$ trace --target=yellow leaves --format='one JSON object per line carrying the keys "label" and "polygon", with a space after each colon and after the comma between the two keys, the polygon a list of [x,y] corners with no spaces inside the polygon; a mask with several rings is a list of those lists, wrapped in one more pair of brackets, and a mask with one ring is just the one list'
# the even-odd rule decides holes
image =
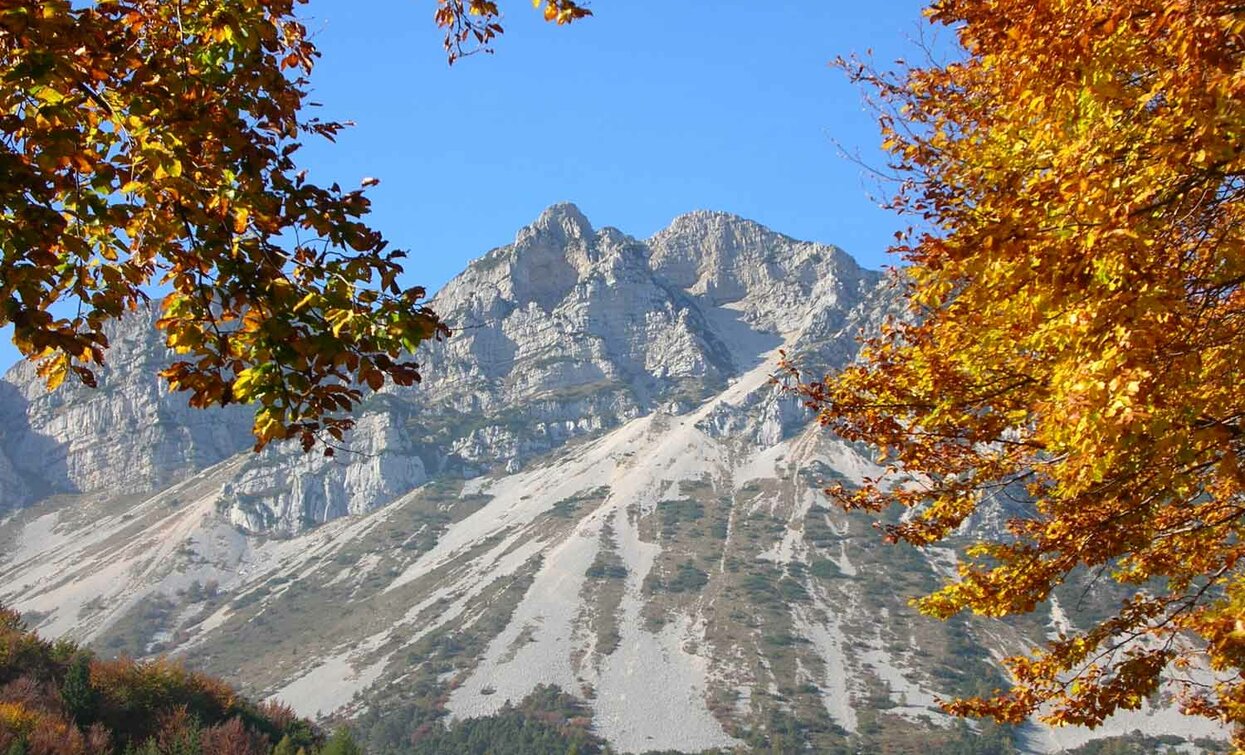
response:
{"label": "yellow leaves", "polygon": [[245,403],[250,401],[252,397],[251,387],[259,374],[259,368],[254,367],[246,369],[239,373],[233,382],[232,389],[233,396],[237,401]]}
{"label": "yellow leaves", "polygon": [[1122,100],[1127,98],[1127,90],[1117,81],[1113,78],[1104,77],[1098,79],[1091,84],[1091,90],[1100,97],[1116,100]]}
{"label": "yellow leaves", "polygon": [[44,378],[48,390],[52,391],[61,386],[68,375],[70,366],[70,356],[63,353],[57,353],[43,359],[39,364],[37,371],[38,376]]}
{"label": "yellow leaves", "polygon": [[226,24],[214,27],[210,31],[210,38],[214,41],[220,43],[231,43],[234,39],[234,29],[232,25]]}
{"label": "yellow leaves", "polygon": [[264,408],[257,413],[253,428],[257,441],[257,447],[261,447],[272,440],[277,440],[287,437],[287,429],[280,412],[272,408]]}
{"label": "yellow leaves", "polygon": [[161,181],[171,177],[176,179],[182,175],[183,167],[179,159],[175,159],[160,160],[156,164],[152,174],[153,181]]}
{"label": "yellow leaves", "polygon": [[591,15],[591,11],[581,6],[572,0],[533,0],[533,7],[540,8],[543,2],[543,16],[546,22],[555,22],[560,25],[568,24],[574,21]]}
{"label": "yellow leaves", "polygon": [[250,307],[243,313],[241,326],[238,332],[243,335],[258,333],[269,321],[266,313],[257,307]]}
{"label": "yellow leaves", "polygon": [[[138,306],[152,283],[171,289],[156,325],[181,360],[159,373],[196,408],[250,400],[258,406],[260,442],[296,436],[307,449],[323,434],[340,440],[361,390],[341,383],[356,378],[360,386],[414,383],[420,375],[404,356],[424,340],[448,332],[420,302],[424,293],[395,285],[403,271],[379,234],[362,221],[369,208],[361,193],[316,186],[289,161],[301,133],[335,136],[342,124],[307,121],[298,110],[307,94],[304,80],[285,75],[291,63],[309,69],[317,53],[284,0],[186,6],[175,16],[159,0],[136,0],[131,3],[38,3],[0,11],[0,37],[43,23],[22,55],[0,55],[1,91],[27,113],[0,123],[0,135],[30,152],[36,185],[21,185],[16,177],[0,193],[0,210],[23,234],[6,236],[6,271],[0,278],[0,301],[10,302],[0,321],[13,326],[15,343],[38,364],[50,388],[73,375],[89,386],[95,378],[86,365],[102,360],[103,324]],[[290,229],[311,227],[328,242],[323,247],[290,249]],[[83,315],[60,321],[47,313],[72,295],[83,299]],[[497,4],[477,0],[471,8],[486,15],[497,13]],[[27,65],[36,57],[48,66]]]}
{"label": "yellow leaves", "polygon": [[192,327],[186,327],[182,326],[170,332],[166,337],[166,345],[178,354],[186,354],[203,344],[203,335],[201,331]]}
{"label": "yellow leaves", "polygon": [[292,310],[295,313],[300,313],[310,307],[313,308],[317,306],[321,298],[318,292],[309,292],[300,299],[294,306]]}
{"label": "yellow leaves", "polygon": [[[913,324],[893,329],[864,349],[862,364],[803,390],[830,431],[890,452],[913,478],[925,481],[922,498],[875,481],[851,497],[879,510],[894,502],[923,512],[887,534],[919,545],[950,534],[955,502],[1023,486],[1034,508],[1008,525],[1013,538],[971,548],[959,580],[920,602],[922,610],[944,617],[965,609],[990,616],[1029,611],[1076,568],[1100,568],[1125,585],[1154,580],[1154,600],[1134,603],[1081,637],[1056,643],[1033,659],[1008,661],[1019,685],[1006,695],[952,706],[1016,721],[1043,707],[1060,723],[1095,723],[1119,708],[1136,707],[1172,657],[1141,651],[1089,669],[1086,659],[1112,637],[1136,634],[1163,643],[1181,626],[1213,644],[1220,669],[1245,669],[1245,649],[1236,653],[1236,621],[1213,611],[1196,620],[1164,622],[1179,607],[1208,605],[1193,586],[1231,584],[1242,568],[1245,418],[1245,215],[1245,189],[1222,168],[1245,171],[1240,135],[1243,47],[1221,36],[1228,24],[1207,4],[1145,2],[1128,14],[1117,4],[994,2],[940,3],[939,19],[957,27],[968,53],[963,63],[911,72],[895,89],[864,68],[856,80],[877,85],[887,109],[881,118],[886,150],[903,157],[910,176],[895,204],[938,231],[904,243]],[[1199,713],[1245,723],[1245,688],[1238,680],[1196,706]],[[1079,673],[1078,686],[1064,689],[1059,680]]]}
{"label": "yellow leaves", "polygon": [[340,337],[343,329],[351,325],[356,316],[354,311],[347,309],[330,310],[326,315],[326,321],[330,324],[332,334],[336,337]]}
{"label": "yellow leaves", "polygon": [[60,91],[51,86],[41,85],[37,85],[32,88],[30,93],[35,99],[47,104],[59,104],[65,100],[66,96]]}
{"label": "yellow leaves", "polygon": [[0,702],[0,729],[21,735],[28,734],[38,723],[38,714],[28,709],[19,702]]}

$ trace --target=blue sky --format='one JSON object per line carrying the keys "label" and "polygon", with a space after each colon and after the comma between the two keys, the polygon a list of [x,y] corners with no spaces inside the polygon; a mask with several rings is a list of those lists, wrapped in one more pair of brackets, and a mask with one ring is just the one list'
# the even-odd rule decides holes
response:
{"label": "blue sky", "polygon": [[[870,268],[888,263],[884,251],[900,221],[876,206],[877,187],[856,164],[841,157],[835,143],[881,165],[875,119],[863,109],[860,94],[828,61],[871,49],[879,64],[913,53],[912,41],[926,26],[918,0],[882,0],[873,3],[805,0],[678,2],[667,0],[594,0],[595,16],[565,28],[545,24],[528,0],[504,0],[506,30],[492,55],[473,56],[448,67],[432,17],[434,0],[313,0],[303,12],[323,54],[312,80],[320,116],[357,122],[336,144],[309,143],[301,158],[314,179],[351,185],[375,175],[373,222],[396,246],[410,251],[407,281],[436,290],[474,257],[513,239],[515,231],[555,201],[575,201],[597,227],[611,225],[638,237],[650,236],[679,214],[698,208],[731,211],[798,238],[838,244]],[[5,329],[0,351],[0,369],[16,359]]]}
{"label": "blue sky", "polygon": [[641,238],[661,229],[676,215],[698,208],[734,211],[796,237],[838,244],[870,266],[879,266],[897,221],[867,196],[873,188],[858,166],[838,156],[835,141],[878,162],[876,120],[861,107],[860,93],[827,63],[836,56],[872,50],[880,63],[910,52],[910,41],[923,24],[920,1],[892,0],[872,3],[727,0],[700,2],[595,0],[593,17],[566,28],[545,24],[527,0],[504,2],[506,32],[492,56],[476,56],[447,67],[431,14],[432,0],[388,0],[365,3],[313,0],[310,25],[324,54],[313,81],[326,114],[358,123],[336,146],[306,151],[313,173],[351,183],[371,174],[384,180],[373,192],[377,223],[397,245],[411,250],[412,277],[437,287],[462,268],[465,261],[512,239],[515,231],[554,201],[573,200],[597,226],[612,225]]}

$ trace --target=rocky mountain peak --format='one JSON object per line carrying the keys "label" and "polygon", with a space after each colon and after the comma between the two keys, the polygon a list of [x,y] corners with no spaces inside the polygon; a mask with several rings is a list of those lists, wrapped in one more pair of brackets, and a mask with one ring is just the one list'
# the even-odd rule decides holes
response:
{"label": "rocky mountain peak", "polygon": [[568,294],[571,289],[591,268],[599,256],[595,248],[593,228],[587,219],[574,204],[562,203],[551,206],[540,215],[535,222],[519,231],[512,247],[509,281],[515,300],[521,304],[534,303],[545,311],[550,311]]}
{"label": "rocky mountain peak", "polygon": [[[577,437],[595,434],[658,410],[678,410],[704,400],[772,356],[771,351],[816,321],[818,342],[832,343],[877,281],[834,247],[797,241],[731,214],[699,211],[679,217],[664,231],[644,242],[609,226],[598,231],[574,204],[549,206],[509,244],[475,260],[434,298],[433,305],[456,332],[450,340],[424,347],[425,383],[412,389],[390,390],[367,405],[349,442],[362,452],[329,460],[278,447],[246,459],[239,474],[223,487],[222,507],[235,525],[249,531],[292,534],[339,517],[376,509],[429,478],[474,476],[499,469],[513,470]],[[243,449],[250,417],[246,407],[225,414],[192,412],[181,395],[167,395],[154,374],[169,357],[147,316],[119,323],[103,389],[94,393],[74,386],[47,396],[27,369],[13,372],[7,385],[13,401],[0,397],[0,416],[12,416],[0,445],[0,487],[12,503],[27,503],[47,492],[85,492],[117,488],[136,493],[152,490]],[[851,345],[831,349],[831,362],[850,352]],[[64,469],[49,483],[47,468]],[[118,482],[116,469],[131,473]]]}
{"label": "rocky mountain peak", "polygon": [[525,233],[544,234],[552,234],[564,240],[578,239],[583,240],[592,238],[594,230],[588,219],[576,205],[570,202],[560,202],[547,207],[533,223],[520,231],[518,235],[521,239]]}

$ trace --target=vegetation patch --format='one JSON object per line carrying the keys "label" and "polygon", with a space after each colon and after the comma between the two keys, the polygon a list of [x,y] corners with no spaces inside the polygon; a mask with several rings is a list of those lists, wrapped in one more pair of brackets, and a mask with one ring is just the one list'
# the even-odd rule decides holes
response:
{"label": "vegetation patch", "polygon": [[709,579],[707,573],[697,568],[692,561],[688,560],[678,564],[671,574],[663,574],[652,570],[646,577],[644,583],[644,589],[649,592],[681,593],[698,591],[708,583]]}
{"label": "vegetation patch", "polygon": [[471,602],[463,616],[476,618],[462,620],[454,626],[442,627],[423,637],[406,650],[401,683],[381,685],[369,691],[361,701],[365,707],[354,723],[369,755],[409,755],[416,740],[429,735],[442,728],[440,722],[447,712],[445,707],[451,687],[463,682],[493,639],[509,624],[514,610],[531,585],[541,560],[534,559],[513,577],[502,579]]}
{"label": "vegetation patch", "polygon": [[582,591],[583,602],[589,613],[589,621],[595,636],[595,650],[598,657],[608,656],[617,648],[621,640],[619,612],[625,589],[625,583],[628,572],[617,551],[614,523],[612,514],[602,527],[598,553],[585,573],[586,578]]}
{"label": "vegetation patch", "polygon": [[93,646],[97,648],[107,657],[119,657],[140,658],[151,652],[157,652],[155,645],[158,636],[171,630],[176,606],[168,597],[157,594],[140,600],[94,641]]}
{"label": "vegetation patch", "polygon": [[466,755],[542,755],[554,753],[575,753],[579,755],[595,755],[609,751],[605,741],[591,732],[592,711],[586,704],[556,687],[541,684],[517,705],[506,702],[498,713],[486,717],[472,718],[457,722],[448,729],[437,724],[424,727],[413,736],[411,752],[420,755],[440,755],[446,753],[460,753]]}
{"label": "vegetation patch", "polygon": [[[327,746],[321,731],[283,705],[252,702],[218,679],[192,672],[167,660],[140,662],[127,659],[104,660],[68,641],[49,642],[28,631],[16,612],[0,607],[0,753],[55,753],[69,755],[122,752],[138,755],[268,755],[273,752],[331,755],[351,755],[360,751]],[[348,735],[335,737],[338,744],[349,740]]]}
{"label": "vegetation patch", "polygon": [[588,504],[599,504],[604,501],[610,491],[609,486],[601,486],[560,500],[553,505],[549,511],[549,516],[565,519],[573,518],[580,509]]}
{"label": "vegetation patch", "polygon": [[667,536],[672,535],[681,522],[695,522],[701,520],[704,516],[704,505],[697,499],[687,499],[663,501],[658,504],[661,520],[662,533]]}

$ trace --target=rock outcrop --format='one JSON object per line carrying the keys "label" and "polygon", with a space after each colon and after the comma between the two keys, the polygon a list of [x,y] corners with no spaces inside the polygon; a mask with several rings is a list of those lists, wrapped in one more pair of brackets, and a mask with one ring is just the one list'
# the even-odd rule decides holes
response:
{"label": "rock outcrop", "polygon": [[0,382],[0,510],[28,503],[37,498],[58,493],[108,492],[116,495],[154,492],[248,447],[249,411],[241,406],[207,413],[189,408],[183,394],[170,393],[155,373],[174,358],[153,328],[155,313],[147,309],[126,317],[107,328],[110,345],[105,366],[97,370],[98,388],[92,389],[70,381],[49,393],[30,362],[15,365]]}

